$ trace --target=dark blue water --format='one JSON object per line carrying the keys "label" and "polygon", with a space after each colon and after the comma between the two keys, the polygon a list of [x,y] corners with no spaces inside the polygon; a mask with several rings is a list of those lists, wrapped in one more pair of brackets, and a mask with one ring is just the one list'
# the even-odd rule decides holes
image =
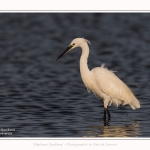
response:
{"label": "dark blue water", "polygon": [[[3,137],[150,137],[150,47],[150,13],[113,13],[46,13],[1,13],[0,16],[0,136]],[[103,114],[103,106],[102,101],[96,98],[93,94],[89,94],[83,84],[80,76],[79,67],[79,61],[81,50],[78,48],[67,54],[57,62],[56,59],[67,47],[75,37],[84,37],[91,41],[89,63],[90,69],[105,63],[108,68],[117,71],[116,75],[124,81],[133,91],[141,104],[141,108],[137,110],[133,110],[128,106],[121,106],[117,108],[111,105],[110,110],[112,119],[106,123],[102,120]]]}

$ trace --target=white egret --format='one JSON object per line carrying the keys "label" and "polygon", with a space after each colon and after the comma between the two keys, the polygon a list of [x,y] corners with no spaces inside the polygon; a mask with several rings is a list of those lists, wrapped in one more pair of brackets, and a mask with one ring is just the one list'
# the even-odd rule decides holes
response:
{"label": "white egret", "polygon": [[87,63],[88,63],[89,49],[87,42],[88,43],[90,44],[91,43],[87,40],[83,38],[75,38],[70,44],[68,48],[57,58],[57,60],[61,57],[66,53],[71,50],[77,47],[81,47],[82,51],[82,54],[80,60],[80,71],[82,79],[88,91],[92,91],[96,96],[103,100],[104,108],[104,119],[106,119],[106,114],[108,114],[108,117],[110,120],[111,116],[109,112],[108,107],[109,106],[112,104],[116,105],[118,107],[120,104],[125,105],[130,105],[133,110],[137,108],[140,108],[140,104],[138,100],[134,95],[128,86],[115,75],[114,72],[109,70],[102,65],[101,67],[97,67],[91,70],[89,70]]}

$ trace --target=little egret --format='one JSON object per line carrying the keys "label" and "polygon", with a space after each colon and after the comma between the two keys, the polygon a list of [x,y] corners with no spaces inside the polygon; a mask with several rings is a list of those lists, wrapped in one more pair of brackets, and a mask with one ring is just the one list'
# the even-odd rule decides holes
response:
{"label": "little egret", "polygon": [[80,58],[80,69],[81,77],[83,81],[84,84],[88,90],[88,91],[92,91],[96,96],[103,100],[104,108],[104,119],[106,119],[106,114],[108,115],[108,119],[112,118],[109,112],[108,107],[109,106],[112,104],[116,105],[118,107],[120,104],[125,105],[130,105],[133,110],[137,108],[140,108],[140,104],[139,102],[132,92],[129,87],[114,74],[114,72],[109,70],[102,65],[101,67],[97,67],[91,70],[89,70],[87,63],[88,63],[89,49],[89,48],[87,43],[91,44],[89,43],[91,42],[83,38],[75,38],[70,44],[66,50],[57,58],[57,60],[61,57],[66,53],[71,50],[77,47],[81,47],[82,51],[82,54]]}

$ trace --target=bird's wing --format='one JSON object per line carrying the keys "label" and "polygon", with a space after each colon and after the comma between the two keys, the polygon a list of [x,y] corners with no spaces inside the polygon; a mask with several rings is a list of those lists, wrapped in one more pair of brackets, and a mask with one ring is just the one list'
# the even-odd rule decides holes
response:
{"label": "bird's wing", "polygon": [[94,68],[92,71],[94,75],[94,77],[98,87],[100,88],[100,90],[112,98],[112,99],[116,99],[121,100],[125,103],[123,104],[129,104],[131,100],[136,100],[135,96],[133,94],[127,85],[116,76],[113,72],[114,71],[111,71],[103,67],[96,67],[98,68]]}

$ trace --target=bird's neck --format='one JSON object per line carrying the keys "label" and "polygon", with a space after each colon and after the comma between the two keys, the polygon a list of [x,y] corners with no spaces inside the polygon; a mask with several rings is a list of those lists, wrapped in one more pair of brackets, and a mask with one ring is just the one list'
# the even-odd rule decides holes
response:
{"label": "bird's neck", "polygon": [[80,71],[82,79],[85,77],[83,76],[87,76],[87,75],[90,71],[87,64],[88,62],[89,51],[89,47],[88,47],[87,43],[83,43],[85,44],[82,44],[81,48],[82,50],[82,54],[80,58]]}

